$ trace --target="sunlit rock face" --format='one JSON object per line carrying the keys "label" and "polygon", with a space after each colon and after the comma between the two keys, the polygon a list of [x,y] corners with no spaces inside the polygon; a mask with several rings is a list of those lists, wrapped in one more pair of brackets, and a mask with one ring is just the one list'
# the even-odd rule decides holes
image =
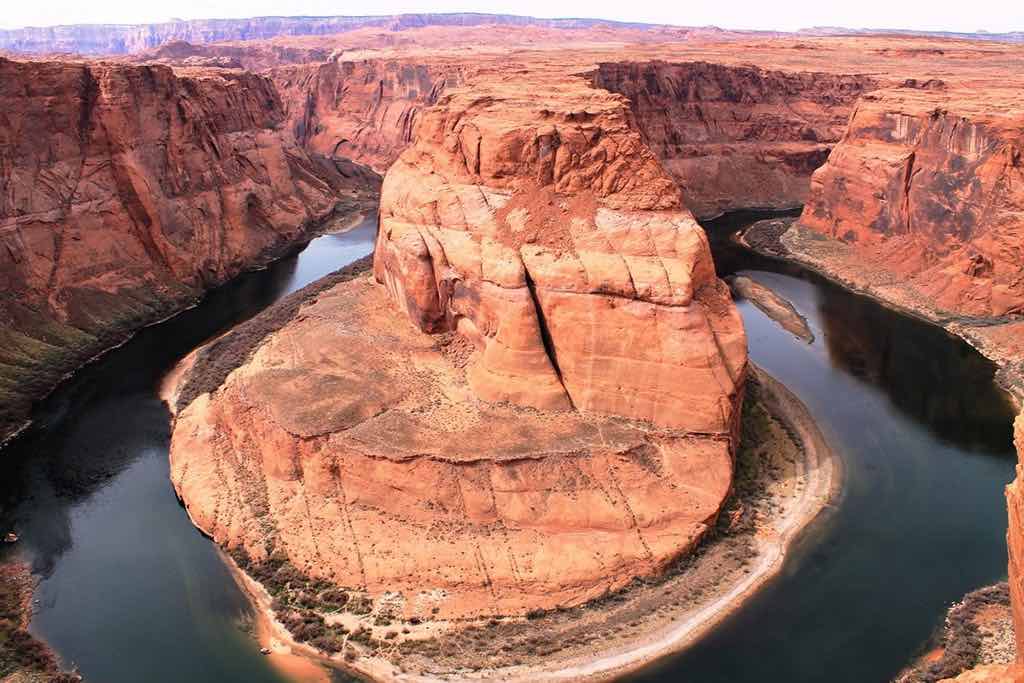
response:
{"label": "sunlit rock face", "polygon": [[987,87],[980,94],[933,83],[878,91],[862,98],[844,136],[823,167],[814,174],[800,224],[852,245],[867,261],[901,277],[939,309],[970,316],[997,316],[1024,312],[1024,166],[1022,162],[1024,110],[1019,107],[1019,90]]}
{"label": "sunlit rock face", "polygon": [[716,277],[705,235],[682,204],[681,192],[643,141],[623,98],[590,88],[581,78],[534,79],[525,93],[514,82],[486,81],[447,97],[423,117],[415,145],[400,157],[385,176],[375,272],[407,315],[425,332],[458,331],[481,351],[468,376],[478,397],[547,409],[573,408],[651,421],[662,426],[705,432],[729,432],[735,423],[735,408],[746,360],[744,334],[726,287]]}

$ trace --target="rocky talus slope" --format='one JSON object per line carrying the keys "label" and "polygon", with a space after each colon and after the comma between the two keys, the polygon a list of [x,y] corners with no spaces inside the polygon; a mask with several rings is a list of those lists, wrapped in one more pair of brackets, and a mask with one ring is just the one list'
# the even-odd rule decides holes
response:
{"label": "rocky talus slope", "polygon": [[[219,387],[180,404],[172,444],[172,480],[198,525],[255,569],[279,561],[345,590],[350,600],[372,599],[372,609],[419,619],[516,615],[584,602],[659,570],[702,538],[728,493],[746,363],[745,336],[726,286],[716,278],[706,238],[685,208],[678,187],[643,143],[624,98],[594,89],[581,77],[535,73],[528,83],[492,73],[441,98],[417,125],[415,140],[388,171],[382,191],[381,224],[373,272],[312,295],[288,323],[267,337]],[[189,373],[205,372],[199,361]]]}
{"label": "rocky talus slope", "polygon": [[258,75],[224,72],[180,75],[163,66],[110,66],[63,62],[23,62],[0,59],[0,256],[0,440],[21,426],[31,403],[87,358],[123,340],[135,328],[170,314],[206,290],[288,246],[314,224],[359,201],[374,175],[354,165],[329,161],[302,150],[283,129],[285,111],[271,81]]}

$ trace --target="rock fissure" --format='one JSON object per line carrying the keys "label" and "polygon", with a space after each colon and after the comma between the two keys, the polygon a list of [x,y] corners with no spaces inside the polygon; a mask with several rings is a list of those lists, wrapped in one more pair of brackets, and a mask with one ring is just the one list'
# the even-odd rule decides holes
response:
{"label": "rock fissure", "polygon": [[546,356],[555,374],[565,393],[571,409],[576,410],[571,394],[565,384],[557,358],[557,351],[545,318],[544,312],[537,294],[536,286],[530,275],[528,268],[524,267],[524,276],[527,290],[532,301],[536,316],[542,345]]}

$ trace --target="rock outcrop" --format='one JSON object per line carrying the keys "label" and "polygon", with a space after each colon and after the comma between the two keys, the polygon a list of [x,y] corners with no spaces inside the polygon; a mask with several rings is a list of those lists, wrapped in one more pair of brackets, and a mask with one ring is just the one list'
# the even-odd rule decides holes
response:
{"label": "rock outcrop", "polygon": [[[679,188],[644,144],[624,98],[591,87],[583,78],[540,72],[524,78],[490,73],[442,97],[418,122],[414,142],[390,168],[384,182],[374,274],[313,293],[290,323],[269,335],[219,387],[179,405],[172,443],[172,479],[194,521],[222,545],[256,565],[285,561],[307,576],[371,598],[375,613],[398,612],[412,619],[475,618],[579,604],[658,571],[694,546],[711,525],[731,487],[732,463],[746,367],[745,336],[726,286],[716,278],[706,237],[683,205]],[[188,373],[205,372],[199,361]]]}
{"label": "rock outcrop", "polygon": [[1018,88],[986,86],[980,94],[933,82],[883,90],[863,97],[850,120],[848,130],[823,167],[814,174],[807,204],[799,224],[850,245],[867,264],[896,276],[941,311],[959,315],[990,317],[1024,312],[1024,166],[1022,162],[1024,109],[1020,108]]}
{"label": "rock outcrop", "polygon": [[84,360],[122,340],[137,327],[166,316],[204,291],[289,245],[315,222],[331,215],[341,202],[351,202],[373,178],[370,172],[318,158],[296,146],[282,128],[285,110],[270,80],[252,74],[178,75],[165,66],[120,66],[49,62],[0,61],[0,238],[0,406],[0,439],[11,434],[22,422],[31,403]]}
{"label": "rock outcrop", "polygon": [[698,217],[711,217],[730,210],[750,208],[793,208],[806,201],[809,175],[824,163],[829,151],[842,135],[859,95],[878,86],[872,77],[801,71],[784,71],[700,62],[675,63],[654,61],[602,63],[592,76],[595,85],[626,96],[646,142],[684,189],[686,204]]}
{"label": "rock outcrop", "polygon": [[551,410],[569,407],[651,421],[662,426],[712,433],[729,432],[735,425],[735,405],[745,366],[745,336],[725,285],[716,278],[706,237],[683,205],[680,190],[642,140],[624,99],[588,87],[581,79],[536,76],[525,93],[515,79],[483,79],[447,97],[424,116],[415,143],[390,168],[383,186],[375,274],[419,328],[427,332],[458,331],[480,348],[481,358],[470,370],[470,383],[479,397]]}
{"label": "rock outcrop", "polygon": [[171,451],[172,480],[196,524],[235,554],[241,550],[257,564],[276,554],[309,577],[373,599],[374,610],[425,620],[519,614],[578,603],[616,589],[638,576],[656,572],[703,537],[730,488],[732,465],[729,437],[702,437],[609,417],[526,409],[477,401],[465,379],[465,363],[473,363],[471,349],[456,338],[423,335],[395,310],[384,289],[364,276],[320,294],[303,306],[294,320],[269,338],[215,393],[201,395],[177,415]]}

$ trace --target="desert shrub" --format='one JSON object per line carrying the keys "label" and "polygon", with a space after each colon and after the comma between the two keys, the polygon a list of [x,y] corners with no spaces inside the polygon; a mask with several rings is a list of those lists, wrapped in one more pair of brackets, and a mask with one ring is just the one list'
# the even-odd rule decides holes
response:
{"label": "desert shrub", "polygon": [[343,607],[348,603],[349,599],[348,593],[342,590],[335,588],[330,588],[320,593],[319,599],[322,604],[334,607]]}

